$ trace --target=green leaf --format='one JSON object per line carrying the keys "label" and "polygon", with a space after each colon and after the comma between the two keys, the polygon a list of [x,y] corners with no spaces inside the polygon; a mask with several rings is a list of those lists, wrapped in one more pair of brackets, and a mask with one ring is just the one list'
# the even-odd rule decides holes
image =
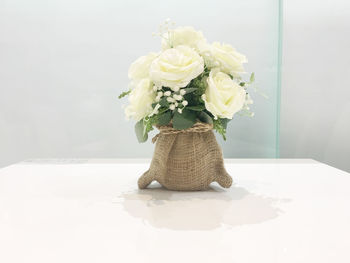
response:
{"label": "green leaf", "polygon": [[181,114],[176,111],[174,114],[173,121],[173,128],[178,130],[182,130],[187,129],[191,127],[195,124],[196,120],[196,113],[192,111],[184,109]]}
{"label": "green leaf", "polygon": [[197,90],[197,88],[186,88],[184,90],[186,91],[186,95],[187,94],[191,93]]}
{"label": "green leaf", "polygon": [[213,121],[214,125],[214,130],[215,130],[220,134],[221,134],[224,140],[226,140],[226,130],[223,126],[221,119],[217,119]]}
{"label": "green leaf", "polygon": [[159,104],[163,107],[169,107],[169,102],[168,104],[167,97],[165,96],[163,97],[162,98],[159,102]]}
{"label": "green leaf", "polygon": [[140,120],[140,121],[135,124],[135,131],[137,138],[139,142],[139,143],[143,143],[143,142],[147,141],[148,137],[148,133],[144,133],[144,128],[143,119]]}
{"label": "green leaf", "polygon": [[255,80],[255,73],[253,73],[255,72],[251,73],[250,79],[249,83],[250,81],[250,84],[254,82]]}
{"label": "green leaf", "polygon": [[245,82],[241,82],[238,84],[242,87],[245,86]]}
{"label": "green leaf", "polygon": [[209,114],[207,114],[207,113],[203,111],[198,114],[198,119],[202,122],[210,124],[213,124],[213,121]]}
{"label": "green leaf", "polygon": [[195,106],[187,106],[186,109],[194,111],[201,111],[205,109],[205,105],[197,105]]}
{"label": "green leaf", "polygon": [[224,129],[226,130],[227,129],[227,125],[230,120],[231,119],[221,118],[220,120]]}
{"label": "green leaf", "polygon": [[129,91],[122,92],[118,97],[118,99],[120,99],[128,95],[131,91],[132,90],[127,90]]}
{"label": "green leaf", "polygon": [[171,119],[171,112],[169,111],[164,112],[163,114],[159,115],[158,120],[158,125],[163,126],[168,125]]}

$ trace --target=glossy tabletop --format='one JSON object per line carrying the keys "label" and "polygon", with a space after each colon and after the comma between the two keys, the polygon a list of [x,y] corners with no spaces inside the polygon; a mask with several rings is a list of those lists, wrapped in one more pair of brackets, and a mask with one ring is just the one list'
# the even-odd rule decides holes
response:
{"label": "glossy tabletop", "polygon": [[9,263],[66,263],[153,262],[196,262],[309,263],[350,262],[350,174],[312,160],[225,160],[226,168],[235,181],[231,189],[223,189],[214,183],[208,192],[179,192],[163,190],[157,183],[152,184],[152,189],[137,190],[137,179],[149,166],[149,160],[31,160],[0,169],[0,262]]}

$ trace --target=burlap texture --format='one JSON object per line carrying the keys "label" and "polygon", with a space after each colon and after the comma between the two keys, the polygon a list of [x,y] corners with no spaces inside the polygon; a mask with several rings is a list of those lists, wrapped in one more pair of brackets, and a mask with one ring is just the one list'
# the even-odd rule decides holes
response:
{"label": "burlap texture", "polygon": [[225,169],[223,161],[222,152],[217,142],[212,130],[207,127],[203,129],[199,128],[204,125],[201,122],[190,129],[182,131],[177,131],[171,128],[163,132],[161,128],[159,135],[158,133],[154,154],[149,170],[144,173],[138,180],[138,185],[140,189],[145,189],[153,180],[158,181],[161,185],[170,190],[188,191],[195,190],[205,190],[209,188],[210,183],[217,182],[224,188],[229,188],[232,183],[232,179]]}

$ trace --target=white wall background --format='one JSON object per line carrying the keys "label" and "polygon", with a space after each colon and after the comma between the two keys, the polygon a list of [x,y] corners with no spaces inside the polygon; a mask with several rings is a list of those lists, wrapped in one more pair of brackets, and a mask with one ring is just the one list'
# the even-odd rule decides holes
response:
{"label": "white wall background", "polygon": [[350,2],[345,0],[284,0],[284,31],[282,97],[280,153],[281,157],[312,158],[350,172]]}
{"label": "white wall background", "polygon": [[226,157],[274,157],[276,153],[276,108],[278,21],[278,0],[219,0],[215,1],[191,0],[155,0],[151,1],[137,0],[120,1],[100,0],[1,0],[0,5],[0,166],[30,158],[80,158],[151,157],[154,146],[149,142],[145,144],[138,144],[133,130],[134,123],[125,121],[121,105],[127,101],[118,101],[117,97],[120,92],[126,90],[128,85],[127,72],[130,63],[140,56],[160,49],[160,40],[151,36],[161,22],[170,17],[180,25],[191,25],[202,31],[210,42],[217,40],[232,44],[241,52],[248,55],[250,62],[247,67],[247,71],[255,71],[258,84],[261,90],[270,96],[270,101],[253,94],[255,102],[252,108],[257,113],[255,118],[237,118],[230,125],[227,143],[222,143]]}
{"label": "white wall background", "polygon": [[[180,24],[189,24],[203,30],[209,41],[220,40],[232,43],[240,50],[249,55],[250,63],[248,70],[255,70],[271,76],[260,78],[260,88],[269,87],[275,74],[276,54],[276,17],[277,1],[223,1],[152,1],[153,5],[135,1],[125,1],[31,0],[2,0],[0,4],[0,167],[26,158],[63,157],[142,157],[151,155],[153,146],[149,144],[137,145],[133,132],[133,124],[125,122],[116,95],[127,86],[126,70],[128,66],[136,57],[156,48],[160,44],[149,36],[165,18],[171,17]],[[313,158],[350,172],[350,3],[345,0],[307,0],[284,0],[284,38],[280,151],[281,157]],[[269,115],[273,112],[274,102],[268,109],[258,105],[266,103],[258,100],[255,109],[258,115],[255,120],[242,119],[232,124],[228,143],[224,144],[226,156],[237,156],[239,149],[246,157],[245,146],[254,147],[261,158],[274,138],[273,129],[265,128],[275,120]],[[238,126],[250,132],[252,127],[262,127],[260,133],[240,134]],[[266,125],[258,121],[267,118],[271,121]],[[261,137],[268,138],[262,143]],[[268,155],[273,155],[273,147]],[[200,13],[196,7],[201,6]],[[239,12],[243,9],[248,13]]]}

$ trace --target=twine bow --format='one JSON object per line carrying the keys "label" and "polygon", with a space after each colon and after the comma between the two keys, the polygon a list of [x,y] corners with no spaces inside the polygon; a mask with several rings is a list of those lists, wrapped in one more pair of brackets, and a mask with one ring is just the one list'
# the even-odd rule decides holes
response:
{"label": "twine bow", "polygon": [[172,125],[164,126],[156,126],[159,130],[160,132],[152,138],[152,143],[155,143],[160,134],[167,135],[183,133],[189,133],[193,132],[196,133],[200,133],[209,131],[213,129],[213,125],[211,124],[204,123],[200,122],[198,122],[195,124],[190,128],[183,130],[177,130],[172,127]]}

